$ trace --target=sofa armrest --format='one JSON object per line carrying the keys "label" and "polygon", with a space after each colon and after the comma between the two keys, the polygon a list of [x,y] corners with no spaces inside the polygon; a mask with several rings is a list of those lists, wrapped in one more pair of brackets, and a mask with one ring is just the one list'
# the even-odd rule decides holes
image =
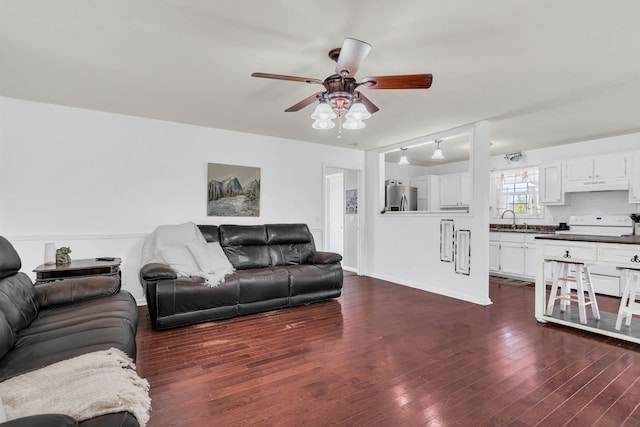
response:
{"label": "sofa armrest", "polygon": [[36,415],[28,416],[0,423],[0,427],[71,427],[78,426],[77,420],[69,416],[61,414],[40,414]]}
{"label": "sofa armrest", "polygon": [[150,263],[142,266],[140,270],[140,278],[146,281],[152,281],[166,279],[177,279],[177,272],[168,265],[160,263]]}
{"label": "sofa armrest", "polygon": [[114,275],[97,275],[91,276],[62,279],[38,285],[35,287],[39,302],[40,307],[44,307],[75,302],[95,298],[116,294],[120,290],[121,282],[119,277]]}
{"label": "sofa armrest", "polygon": [[311,264],[330,264],[339,262],[342,260],[342,256],[336,253],[328,252],[316,251],[318,252],[312,252],[309,256],[307,262]]}

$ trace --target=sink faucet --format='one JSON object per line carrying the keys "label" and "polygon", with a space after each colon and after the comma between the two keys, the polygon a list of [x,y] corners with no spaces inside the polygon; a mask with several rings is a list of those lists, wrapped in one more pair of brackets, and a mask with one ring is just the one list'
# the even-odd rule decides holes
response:
{"label": "sink faucet", "polygon": [[514,229],[516,229],[516,215],[514,211],[510,209],[504,210],[501,216],[501,219],[504,219],[504,217],[507,212],[511,212],[513,216],[513,220],[512,227]]}

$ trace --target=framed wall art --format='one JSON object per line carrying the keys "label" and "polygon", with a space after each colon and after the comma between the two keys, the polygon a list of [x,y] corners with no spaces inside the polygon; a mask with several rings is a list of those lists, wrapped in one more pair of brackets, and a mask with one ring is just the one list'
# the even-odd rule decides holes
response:
{"label": "framed wall art", "polygon": [[440,223],[440,260],[444,262],[453,262],[454,258],[454,244],[453,240],[454,234],[454,221],[451,219],[442,219]]}
{"label": "framed wall art", "polygon": [[354,215],[358,213],[358,189],[345,190],[345,213],[348,215]]}
{"label": "framed wall art", "polygon": [[470,230],[457,230],[455,233],[455,255],[454,253],[455,261],[455,273],[461,274],[470,275]]}
{"label": "framed wall art", "polygon": [[214,163],[209,163],[207,170],[207,216],[245,216],[256,217],[260,216],[260,168]]}

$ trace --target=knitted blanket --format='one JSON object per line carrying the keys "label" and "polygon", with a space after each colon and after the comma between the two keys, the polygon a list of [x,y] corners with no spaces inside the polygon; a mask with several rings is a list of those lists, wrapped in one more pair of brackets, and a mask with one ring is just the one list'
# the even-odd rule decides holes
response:
{"label": "knitted blanket", "polygon": [[178,277],[203,277],[205,286],[214,287],[224,282],[225,276],[234,272],[234,268],[227,258],[218,242],[208,243],[195,223],[188,222],[183,224],[158,226],[145,240],[142,251],[141,265],[156,262],[168,265],[176,271]]}
{"label": "knitted blanket", "polygon": [[148,422],[151,408],[151,400],[148,394],[149,382],[136,374],[133,360],[120,350],[113,348],[107,350],[89,353],[53,364],[40,369],[11,378],[0,383],[0,396],[8,420],[43,413],[59,413],[68,415],[80,421],[106,414],[127,411],[135,416],[142,427]]}

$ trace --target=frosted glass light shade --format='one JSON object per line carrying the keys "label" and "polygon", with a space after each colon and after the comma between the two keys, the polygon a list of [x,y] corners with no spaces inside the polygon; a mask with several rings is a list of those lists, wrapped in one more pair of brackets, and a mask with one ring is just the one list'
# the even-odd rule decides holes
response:
{"label": "frosted glass light shade", "polygon": [[325,102],[319,103],[311,116],[312,119],[317,120],[330,120],[336,118],[337,116],[330,106]]}
{"label": "frosted glass light shade", "polygon": [[353,120],[358,121],[365,120],[371,117],[371,114],[366,108],[362,102],[357,102],[351,106],[346,116],[347,120]]}
{"label": "frosted glass light shade", "polygon": [[328,120],[322,120],[316,119],[312,126],[315,129],[321,130],[330,129],[335,127],[335,123],[333,121],[326,119]]}
{"label": "frosted glass light shade", "polygon": [[361,120],[353,120],[349,119],[343,124],[343,128],[351,130],[363,129],[362,128],[366,127],[365,123]]}
{"label": "frosted glass light shade", "polygon": [[440,148],[436,148],[436,150],[434,150],[434,152],[431,158],[433,160],[444,160],[444,156],[442,151]]}
{"label": "frosted glass light shade", "polygon": [[406,165],[410,164],[407,157],[403,154],[400,159],[398,163],[400,165]]}

